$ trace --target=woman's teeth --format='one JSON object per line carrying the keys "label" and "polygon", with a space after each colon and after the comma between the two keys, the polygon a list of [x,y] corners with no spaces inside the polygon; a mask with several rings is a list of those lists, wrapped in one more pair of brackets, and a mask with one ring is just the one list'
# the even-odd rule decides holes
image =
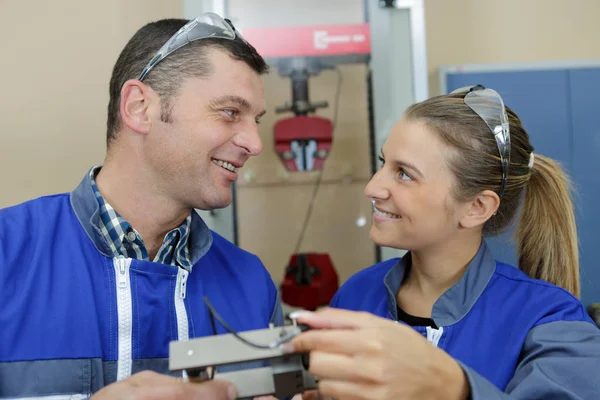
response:
{"label": "woman's teeth", "polygon": [[393,214],[387,212],[383,212],[379,210],[376,208],[374,208],[374,212],[376,215],[388,218],[399,219],[400,217],[399,215]]}
{"label": "woman's teeth", "polygon": [[212,162],[219,166],[232,172],[235,172],[236,168],[236,167],[232,165],[233,164],[221,160],[213,159],[212,158]]}

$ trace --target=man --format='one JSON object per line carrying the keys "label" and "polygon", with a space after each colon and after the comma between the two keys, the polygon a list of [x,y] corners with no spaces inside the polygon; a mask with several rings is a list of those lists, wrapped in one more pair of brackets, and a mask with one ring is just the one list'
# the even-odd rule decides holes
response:
{"label": "man", "polygon": [[[226,332],[219,324],[212,323],[203,298],[207,297],[220,315],[237,331],[265,328],[270,323],[281,326],[283,319],[276,288],[260,260],[210,231],[194,209],[208,210],[226,207],[232,200],[232,186],[245,162],[262,151],[257,125],[265,110],[261,76],[268,68],[256,50],[242,39],[230,23],[212,14],[206,14],[190,22],[173,18],[144,25],[129,41],[115,64],[110,83],[107,131],[107,154],[103,166],[90,169],[73,193],[44,197],[0,211],[0,398],[73,395],[69,398],[84,398],[108,385],[145,370],[168,374],[168,342]],[[118,398],[123,389],[139,386],[139,374],[121,385],[104,389],[104,397]]]}

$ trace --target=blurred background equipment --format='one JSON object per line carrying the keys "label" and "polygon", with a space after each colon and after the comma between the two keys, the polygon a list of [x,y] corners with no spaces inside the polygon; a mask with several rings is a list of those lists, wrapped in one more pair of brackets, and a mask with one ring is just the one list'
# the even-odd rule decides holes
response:
{"label": "blurred background equipment", "polygon": [[369,239],[369,224],[356,224],[357,219],[372,213],[371,205],[364,195],[364,187],[377,168],[377,155],[391,127],[408,105],[426,98],[428,92],[425,54],[423,1],[385,2],[350,0],[328,2],[325,10],[322,2],[314,0],[305,1],[301,9],[278,2],[249,2],[231,0],[211,2],[215,8],[206,11],[223,12],[277,73],[265,77],[265,95],[275,114],[267,113],[261,123],[261,136],[266,150],[272,145],[273,152],[264,151],[260,158],[250,160],[244,168],[246,176],[237,182],[231,214],[222,209],[210,216],[209,226],[243,247],[259,255],[279,285],[284,306],[313,309],[329,304],[340,283],[357,271],[380,260],[402,255],[403,251],[375,246]]}
{"label": "blurred background equipment", "polygon": [[[319,74],[323,69],[334,69],[334,67],[322,64],[314,59],[309,60],[305,58],[294,58],[287,63],[279,62],[279,75],[290,78],[292,89],[292,98],[291,102],[275,109],[276,113],[292,112],[295,116],[278,120],[274,127],[274,137],[275,149],[287,170],[304,172],[305,171],[321,170],[331,149],[335,122],[325,118],[313,115],[318,108],[325,108],[329,105],[327,101],[311,103],[309,97],[309,77]],[[337,110],[338,98],[335,105]]]}
{"label": "blurred background equipment", "polygon": [[326,253],[303,253],[301,254],[293,254],[285,271],[285,276],[281,286],[282,301],[289,306],[303,309],[312,310],[329,305],[330,302],[338,288],[338,277],[330,256]]}

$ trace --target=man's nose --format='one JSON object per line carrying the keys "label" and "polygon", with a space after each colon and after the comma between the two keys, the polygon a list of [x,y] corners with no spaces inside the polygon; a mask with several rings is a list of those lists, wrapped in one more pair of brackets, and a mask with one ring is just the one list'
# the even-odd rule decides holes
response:
{"label": "man's nose", "polygon": [[248,155],[252,156],[256,156],[262,152],[263,146],[261,138],[259,132],[257,124],[255,122],[251,122],[243,125],[235,135],[233,141],[235,145],[242,148]]}

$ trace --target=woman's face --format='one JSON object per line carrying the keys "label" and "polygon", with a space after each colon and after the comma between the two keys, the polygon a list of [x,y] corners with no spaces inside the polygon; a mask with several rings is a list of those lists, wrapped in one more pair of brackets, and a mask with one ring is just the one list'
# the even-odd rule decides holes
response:
{"label": "woman's face", "polygon": [[383,246],[416,251],[439,246],[453,237],[459,229],[459,221],[466,211],[467,206],[455,200],[451,191],[457,180],[446,163],[453,150],[443,143],[435,132],[422,122],[408,120],[403,117],[393,128],[382,149],[380,168],[370,181],[365,190],[365,195],[374,202],[373,224],[371,230],[371,238],[377,244]]}

